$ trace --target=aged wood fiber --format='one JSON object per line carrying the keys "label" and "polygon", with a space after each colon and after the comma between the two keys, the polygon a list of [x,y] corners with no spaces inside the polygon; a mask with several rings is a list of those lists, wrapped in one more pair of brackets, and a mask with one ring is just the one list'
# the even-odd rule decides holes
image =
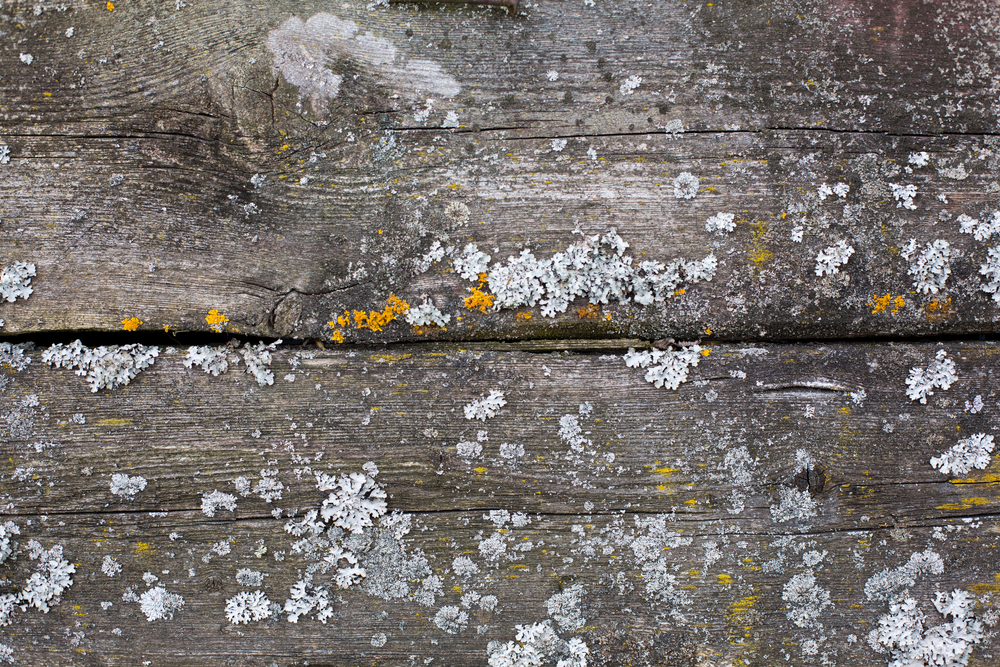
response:
{"label": "aged wood fiber", "polygon": [[[864,639],[888,605],[866,596],[865,583],[875,574],[905,565],[912,554],[931,549],[943,559],[943,573],[921,577],[910,593],[927,604],[935,592],[962,587],[980,595],[980,614],[995,608],[997,465],[950,478],[932,469],[928,461],[974,431],[991,430],[999,391],[993,371],[994,343],[946,345],[715,346],[677,392],[652,387],[617,355],[429,350],[276,353],[274,386],[262,387],[236,370],[217,377],[183,367],[181,352],[167,352],[125,389],[94,395],[69,370],[45,368],[36,354],[26,370],[13,374],[1,401],[8,422],[2,492],[23,539],[62,544],[78,571],[75,584],[51,614],[21,613],[9,638],[30,664],[133,664],[137,656],[157,664],[223,663],[234,653],[247,654],[232,664],[404,664],[413,655],[449,664],[485,664],[488,640],[512,641],[516,625],[544,619],[550,596],[582,583],[582,630],[596,664],[763,664],[819,660],[801,649],[816,640],[834,664],[881,664]],[[392,509],[413,514],[414,529],[402,540],[411,554],[422,549],[444,587],[430,607],[405,598],[388,601],[355,589],[342,590],[326,625],[305,617],[293,626],[281,616],[241,627],[225,621],[225,601],[246,588],[233,578],[242,567],[266,573],[262,590],[280,605],[305,565],[282,526],[321,504],[313,473],[357,472],[369,461],[376,463]],[[678,588],[676,599],[655,599],[633,559],[640,533],[615,544],[614,525],[632,531],[637,518],[660,518],[682,540],[665,551]],[[902,381],[911,366],[925,364],[944,348],[957,363],[958,382],[923,405],[907,399]],[[790,577],[809,570],[832,600],[805,629],[788,620],[796,607],[781,598]],[[186,602],[173,619],[150,622],[122,595],[146,590],[145,571]],[[432,623],[438,607],[457,604],[469,590],[499,598],[496,610],[475,610],[468,627],[452,636]],[[525,512],[531,523],[505,528],[510,550],[491,564],[478,545],[494,533],[489,511]],[[238,495],[233,481],[244,475],[256,483],[264,470],[275,471],[284,493],[272,502]],[[817,504],[815,516],[775,521],[782,488],[809,492]],[[487,422],[465,419],[462,406],[495,388],[504,390],[508,405]],[[148,486],[129,502],[108,491],[113,472],[146,478]],[[202,497],[215,489],[238,496],[237,510],[201,514]],[[559,432],[565,415],[580,426],[587,442],[577,454]],[[470,577],[454,573],[453,559],[470,555],[482,571]],[[481,441],[482,455],[463,459],[455,448],[463,440]],[[979,665],[995,661],[992,635],[975,653]],[[961,402],[978,394],[988,406],[978,413],[963,412]],[[23,579],[31,562],[22,556],[9,570],[10,581]],[[100,571],[107,555],[124,570],[110,578]],[[524,454],[504,459],[503,443],[523,444]],[[380,632],[390,639],[377,650],[370,642]],[[811,569],[802,560],[812,553],[824,555]],[[31,393],[40,399],[37,407],[20,407]],[[232,550],[222,556],[212,551],[221,541]],[[623,645],[635,654],[626,661],[617,653]]]}
{"label": "aged wood fiber", "polygon": [[[719,337],[749,339],[992,331],[997,306],[979,288],[988,245],[958,231],[957,215],[986,219],[997,209],[997,11],[991,3],[894,3],[893,8],[813,3],[537,3],[513,17],[484,8],[211,2],[172,4],[127,2],[110,11],[96,2],[60,6],[7,3],[2,20],[7,37],[0,51],[0,118],[12,161],[0,168],[0,260],[36,263],[38,295],[5,316],[7,331],[120,330],[123,318],[138,317],[143,330],[205,330],[210,309],[225,314],[229,332],[329,340],[329,322],[345,310],[378,310],[393,292],[414,304],[427,294],[447,313],[464,316],[460,326],[417,332],[399,322],[379,331],[342,330],[349,341],[559,336],[699,336],[709,328]],[[432,245],[476,243],[500,263],[526,246],[544,258],[580,237],[617,227],[636,260],[718,257],[718,275],[661,305],[608,304],[601,327],[576,316],[580,302],[556,319],[465,311],[469,287],[442,262],[414,279],[412,263]],[[952,275],[938,294],[917,293],[900,249],[911,239],[952,243]],[[838,275],[817,277],[816,255],[843,239],[856,251]],[[675,199],[673,181],[684,171],[700,179],[694,199]],[[706,234],[705,221],[717,212],[735,215],[735,232]],[[915,185],[914,211],[899,207],[890,185]],[[875,297],[902,297],[902,307],[873,313]],[[847,196],[820,199],[820,187],[847,184]],[[928,165],[914,168],[908,157],[926,150]]]}
{"label": "aged wood fiber", "polygon": [[[961,635],[940,601],[968,599],[968,652],[942,664],[998,665],[1000,457],[988,452],[970,469],[946,474],[930,460],[997,430],[997,307],[984,272],[999,235],[1000,12],[992,2],[611,2],[596,0],[522,3],[519,13],[453,4],[78,0],[0,3],[0,269],[19,261],[36,265],[30,298],[0,302],[0,334],[39,343],[22,369],[17,348],[0,348],[0,542],[11,536],[13,556],[0,564],[0,618],[48,562],[74,565],[73,581],[48,611],[16,608],[0,631],[0,661],[24,665],[584,665],[570,661],[570,647],[587,645],[587,666],[886,665],[905,656],[882,651],[872,632],[891,626],[911,599],[922,647]],[[712,280],[682,280],[663,303],[577,298],[553,318],[536,306],[490,308],[489,273],[526,249],[542,260],[614,228],[632,262],[716,259]],[[160,357],[125,387],[91,393],[84,377],[43,363],[42,350],[81,337],[90,345],[160,345]],[[377,525],[326,543],[298,535],[330,494],[328,478],[368,474],[386,491],[387,513]],[[188,344],[254,343],[274,338],[273,384],[261,386],[239,365],[216,377],[183,365]],[[622,358],[628,348],[676,350],[695,340],[705,346],[678,389],[656,388]],[[466,280],[436,249],[471,244],[492,257],[484,280]],[[947,279],[923,289],[913,258],[939,240],[948,243]],[[922,404],[907,397],[910,373],[942,361],[956,364]],[[257,590],[272,603],[262,621],[230,623],[226,609]],[[539,659],[502,660],[504,652],[528,651],[541,622],[559,636]],[[443,326],[409,325],[404,314],[427,300],[451,319]],[[465,410],[497,390],[506,402],[490,420],[467,419]],[[821,272],[819,256],[849,249],[846,262]],[[356,563],[366,574],[343,589],[334,581]],[[328,598],[296,618],[294,599]],[[732,231],[709,228],[718,214],[732,214]],[[973,219],[987,231],[963,233]]]}

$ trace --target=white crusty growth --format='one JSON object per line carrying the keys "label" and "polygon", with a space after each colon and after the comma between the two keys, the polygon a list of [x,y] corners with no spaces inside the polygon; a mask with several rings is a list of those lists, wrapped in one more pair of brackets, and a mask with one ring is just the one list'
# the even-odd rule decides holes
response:
{"label": "white crusty growth", "polygon": [[409,308],[404,316],[407,323],[413,326],[432,326],[445,327],[450,321],[451,315],[443,314],[428,298],[424,302],[418,306]]}
{"label": "white crusty growth", "polygon": [[183,608],[184,600],[182,596],[170,593],[160,585],[145,592],[139,597],[140,609],[150,622],[160,619],[172,619],[174,613]]}
{"label": "white crusty growth", "polygon": [[994,436],[981,433],[977,433],[960,441],[939,457],[931,457],[930,462],[931,466],[945,474],[965,475],[972,469],[986,469],[990,463],[990,456],[994,448]]}
{"label": "white crusty growth", "polygon": [[664,351],[656,349],[643,350],[638,352],[633,348],[629,348],[628,352],[623,356],[627,366],[634,368],[639,367],[647,369],[645,379],[658,388],[665,386],[671,390],[676,390],[688,377],[688,369],[693,366],[697,366],[701,357],[702,348],[696,344],[679,350]]}
{"label": "white crusty growth", "polygon": [[330,495],[323,503],[320,512],[323,520],[356,534],[360,534],[364,528],[374,526],[373,520],[385,514],[387,508],[385,491],[373,478],[361,473],[352,473],[348,475],[341,475],[338,480],[321,473],[318,479],[318,486],[321,491],[331,491]]}
{"label": "white crusty growth", "polygon": [[30,285],[31,280],[36,274],[36,268],[33,263],[16,262],[7,266],[0,271],[0,299],[9,302],[13,302],[18,298],[27,299],[34,290]]}
{"label": "white crusty growth", "polygon": [[201,508],[204,514],[209,517],[214,517],[216,512],[221,507],[229,511],[235,511],[236,507],[236,498],[234,495],[221,492],[217,490],[213,490],[212,492],[203,494]]}
{"label": "white crusty growth", "polygon": [[259,342],[256,346],[246,342],[241,351],[248,373],[252,374],[260,386],[272,385],[274,380],[273,373],[268,369],[273,359],[271,354],[283,340],[279,339],[269,345]]}
{"label": "white crusty growth", "polygon": [[983,292],[994,295],[991,297],[995,303],[1000,304],[1000,246],[996,246],[988,250],[988,255],[987,262],[980,266],[979,273],[985,277],[987,281],[981,288]]}
{"label": "white crusty growth", "polygon": [[70,369],[76,368],[75,374],[86,377],[90,390],[95,393],[101,389],[114,389],[120,386],[127,385],[143,370],[152,365],[159,354],[159,348],[154,346],[147,347],[137,343],[123,346],[102,346],[92,349],[84,346],[79,339],[68,345],[54,344],[42,353],[42,360],[51,366]]}
{"label": "white crusty growth", "polygon": [[965,667],[969,662],[973,646],[982,640],[984,633],[982,622],[971,613],[971,608],[975,603],[975,598],[964,591],[957,589],[949,594],[938,592],[933,604],[941,615],[952,620],[925,630],[926,615],[917,607],[916,599],[910,598],[890,604],[889,613],[880,618],[876,629],[872,630],[868,638],[870,645],[877,650],[889,650],[890,656],[889,667],[917,667],[927,665],[950,667]]}
{"label": "white crusty growth", "polygon": [[707,219],[705,228],[707,232],[723,233],[732,232],[735,228],[735,215],[731,213],[717,213]]}
{"label": "white crusty growth", "polygon": [[131,476],[121,473],[116,473],[112,475],[110,483],[110,489],[112,493],[124,499],[130,500],[134,499],[137,494],[146,488],[147,484],[147,480],[141,476]]}
{"label": "white crusty growth", "polygon": [[466,419],[477,419],[484,421],[497,415],[501,407],[507,404],[502,391],[498,390],[491,390],[488,396],[482,397],[465,406],[464,411]]}
{"label": "white crusty growth", "polygon": [[915,239],[911,239],[908,245],[903,248],[902,254],[909,262],[908,274],[914,278],[913,287],[922,294],[936,293],[943,288],[946,281],[950,274],[950,245],[947,241],[940,239],[927,243],[924,248],[918,253],[918,246]]}
{"label": "white crusty growth", "polygon": [[937,352],[934,360],[929,363],[926,368],[918,367],[912,368],[906,382],[908,387],[907,394],[911,400],[919,400],[921,404],[926,404],[927,396],[934,394],[933,388],[950,389],[951,384],[957,380],[954,361],[947,358],[947,352],[942,349]]}
{"label": "white crusty growth", "polygon": [[207,373],[217,376],[227,371],[229,364],[227,357],[230,348],[226,347],[192,346],[188,348],[186,357],[183,361],[183,365],[188,368],[195,366],[199,366]]}
{"label": "white crusty growth", "polygon": [[675,260],[666,265],[653,261],[645,261],[633,266],[633,258],[624,254],[629,245],[612,229],[603,236],[587,236],[546,260],[539,260],[526,248],[516,257],[510,256],[506,265],[493,264],[488,273],[489,287],[495,297],[495,307],[499,309],[540,305],[542,317],[555,317],[557,313],[565,312],[574,298],[585,297],[594,305],[631,299],[642,305],[661,303],[672,296],[683,280],[693,283],[713,280],[718,262],[712,253],[699,261]]}
{"label": "white crusty growth", "polygon": [[228,599],[226,605],[226,618],[233,624],[243,624],[253,621],[259,621],[267,618],[272,615],[271,603],[262,590],[250,592],[243,591]]}
{"label": "white crusty growth", "polygon": [[987,220],[982,222],[965,214],[959,215],[957,219],[962,233],[971,234],[978,241],[984,241],[988,240],[995,234],[1000,235],[1000,211],[993,213],[991,217]]}
{"label": "white crusty growth", "polygon": [[854,248],[850,246],[844,241],[840,239],[835,246],[831,246],[818,253],[816,260],[816,267],[815,272],[817,276],[832,275],[839,272],[839,266],[846,264],[851,256],[854,252]]}

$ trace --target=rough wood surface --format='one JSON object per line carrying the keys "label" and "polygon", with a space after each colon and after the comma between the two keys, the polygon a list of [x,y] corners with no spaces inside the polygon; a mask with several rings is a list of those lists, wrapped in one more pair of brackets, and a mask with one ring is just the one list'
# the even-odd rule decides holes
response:
{"label": "rough wood surface", "polygon": [[[554,667],[583,641],[592,666],[742,667],[883,665],[900,656],[876,652],[869,633],[898,620],[908,599],[923,620],[922,644],[961,635],[938,596],[962,590],[977,628],[968,666],[998,665],[1000,458],[980,453],[976,468],[945,474],[930,459],[998,429],[996,305],[983,269],[1000,241],[1000,12],[989,0],[861,2],[616,2],[585,0],[524,2],[516,15],[484,7],[423,3],[74,0],[0,3],[0,270],[18,261],[36,265],[30,298],[1,302],[0,383],[0,620],[0,660],[30,665],[483,665],[510,650],[525,627],[545,622],[558,635],[543,663]],[[475,244],[499,264],[526,248],[542,259],[614,227],[633,262],[717,259],[712,281],[679,283],[664,303],[575,301],[551,319],[537,307],[490,309],[488,282],[462,280],[449,260],[425,261],[432,248]],[[72,370],[43,364],[41,349],[79,337],[89,345],[174,345],[124,388],[94,392]],[[329,498],[329,475],[375,473],[390,512],[357,535],[333,531],[309,541],[289,533]],[[274,338],[273,385],[261,387],[240,365],[217,377],[183,366],[183,343],[245,343]],[[707,348],[678,390],[655,388],[622,359],[626,349],[697,341]],[[61,558],[74,565],[73,583],[48,612],[7,607]],[[911,369],[927,369],[943,350],[959,377],[919,403],[906,396]],[[936,240],[949,244],[948,278],[935,291],[920,287],[913,257]],[[263,621],[230,623],[226,606],[257,590],[273,603]],[[445,327],[409,325],[395,296],[415,308],[426,298],[451,318]],[[507,402],[491,420],[467,420],[464,409],[496,390]],[[289,623],[301,581],[329,600]],[[836,271],[819,271],[819,256],[840,244],[853,250]],[[706,228],[716,214],[733,215],[731,232]],[[23,369],[14,342],[39,342]],[[355,577],[353,558],[366,576],[342,589],[333,576]]]}
{"label": "rough wood surface", "polygon": [[[379,332],[343,330],[348,341],[642,336],[762,339],[993,331],[997,311],[978,274],[991,242],[958,233],[957,215],[986,219],[997,209],[997,51],[1000,20],[990,2],[895,2],[891,8],[859,3],[530,2],[515,17],[496,10],[459,6],[212,2],[121,2],[110,12],[103,3],[5,3],[0,18],[0,123],[11,160],[0,169],[0,260],[36,263],[36,294],[26,302],[0,307],[8,333],[72,330],[121,331],[123,319],[137,317],[143,330],[208,330],[208,311],[223,313],[228,332],[329,340],[329,322],[345,310],[378,310],[391,293],[417,304],[424,294],[457,318],[447,330],[413,330],[399,321]],[[578,317],[581,301],[556,319],[465,311],[470,286],[441,265],[414,279],[411,264],[435,241],[478,244],[500,262],[527,246],[543,258],[579,237],[617,227],[637,259],[719,258],[718,274],[660,306],[608,304],[600,324]],[[938,294],[916,293],[900,250],[912,237],[921,245],[940,238],[952,244],[951,277]],[[837,276],[815,275],[817,253],[844,239],[856,252]],[[700,178],[697,197],[675,199],[673,181],[684,171]],[[720,211],[737,217],[734,233],[706,233],[705,220]],[[899,207],[890,185],[916,185],[915,210]],[[847,197],[819,198],[821,185],[848,184]],[[880,311],[875,300],[888,294],[901,305]],[[908,156],[926,150],[928,165],[915,167]]]}
{"label": "rough wood surface", "polygon": [[[677,391],[655,388],[617,354],[498,352],[482,349],[402,347],[386,351],[277,351],[272,366],[276,384],[263,387],[236,369],[218,377],[182,366],[182,352],[166,352],[125,389],[94,394],[71,371],[46,367],[35,353],[27,369],[13,373],[0,400],[5,418],[2,488],[5,513],[21,527],[20,543],[61,544],[77,569],[74,584],[48,615],[24,611],[4,634],[24,664],[298,664],[450,664],[485,664],[488,641],[513,641],[516,626],[550,618],[549,598],[580,584],[581,628],[559,633],[587,641],[593,665],[885,664],[887,656],[872,653],[865,636],[888,611],[886,599],[867,595],[870,578],[930,549],[942,558],[943,572],[918,576],[907,587],[935,626],[934,593],[963,587],[977,598],[976,614],[994,623],[997,610],[997,456],[986,469],[950,476],[933,469],[928,461],[974,432],[993,433],[998,422],[995,343],[936,345],[714,346]],[[234,626],[225,619],[226,600],[245,590],[234,577],[243,567],[263,572],[266,596],[282,605],[309,560],[293,552],[284,522],[321,505],[314,474],[360,472],[367,461],[376,463],[391,511],[411,514],[412,530],[400,540],[409,559],[423,552],[429,568],[406,583],[410,596],[388,601],[359,586],[334,592],[336,615],[325,624],[306,617],[291,625],[283,613],[262,622]],[[957,382],[920,404],[907,398],[904,380],[912,366],[924,366],[942,348],[956,364]],[[125,595],[151,589],[141,578],[148,571],[185,604],[171,620],[149,621]],[[435,613],[470,592],[498,597],[496,610],[469,609],[468,627],[451,635],[434,624]],[[803,628],[792,622],[803,606],[784,597],[789,580],[808,572],[829,598]],[[262,470],[274,471],[283,493],[271,502],[237,493],[234,479],[261,480]],[[463,407],[493,389],[503,390],[508,404],[486,422],[465,419]],[[638,558],[647,538],[673,578],[667,594],[651,591],[653,571]],[[782,488],[811,498],[816,511],[781,521]],[[129,501],[110,492],[112,473],[144,477],[148,486]],[[202,498],[216,489],[237,496],[237,510],[202,514]],[[531,523],[497,532],[489,511],[524,512]],[[391,580],[399,573],[368,553],[368,582]],[[993,628],[969,664],[997,664]],[[35,564],[22,554],[6,574],[15,586]],[[440,589],[425,606],[416,598],[430,575],[440,577]],[[452,562],[463,554],[478,564],[479,574],[460,576]],[[479,544],[498,535],[506,550],[493,562]],[[455,446],[464,440],[481,443],[482,455],[462,457]],[[113,578],[101,572],[107,555],[123,567]],[[566,415],[585,441],[574,452]],[[986,405],[976,413],[962,409],[978,395]],[[523,453],[504,458],[505,443],[523,446]],[[657,535],[640,521],[663,521]]]}

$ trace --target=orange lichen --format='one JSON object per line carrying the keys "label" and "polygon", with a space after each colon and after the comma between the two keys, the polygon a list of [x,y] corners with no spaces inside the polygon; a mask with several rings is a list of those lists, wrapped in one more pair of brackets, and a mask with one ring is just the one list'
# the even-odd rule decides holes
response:
{"label": "orange lichen", "polygon": [[346,340],[343,334],[339,329],[335,329],[331,336],[331,339],[338,343],[342,343]]}
{"label": "orange lichen", "polygon": [[924,314],[927,320],[932,323],[936,323],[947,319],[955,315],[956,311],[951,307],[951,297],[943,300],[935,300],[923,306]]}
{"label": "orange lichen", "polygon": [[106,4],[106,7],[108,11],[113,11],[115,7],[113,3],[109,0]]}
{"label": "orange lichen", "polygon": [[142,323],[144,322],[135,317],[132,317],[121,321],[125,331],[136,331]]}
{"label": "orange lichen", "polygon": [[896,314],[901,308],[905,306],[905,301],[902,296],[897,296],[893,300],[889,292],[882,296],[874,295],[866,305],[873,306],[872,314],[878,314],[884,312],[892,304],[891,314]]}
{"label": "orange lichen", "polygon": [[494,300],[493,296],[486,293],[475,287],[470,287],[471,296],[464,299],[464,305],[469,310],[474,310],[478,309],[481,313],[488,313],[490,308],[492,308]]}
{"label": "orange lichen", "polygon": [[372,310],[367,313],[363,311],[353,311],[353,318],[356,328],[361,329],[368,329],[374,332],[382,331],[382,328],[395,320],[397,315],[404,313],[409,309],[409,304],[394,295],[390,295],[386,306],[381,312]]}
{"label": "orange lichen", "polygon": [[[350,319],[345,311],[345,314],[337,317],[337,325],[341,327],[345,327],[349,325]],[[329,322],[330,326],[332,327],[334,326],[333,322]]]}
{"label": "orange lichen", "polygon": [[578,315],[581,319],[599,319],[601,315],[601,307],[597,304],[590,303],[576,311]]}
{"label": "orange lichen", "polygon": [[529,312],[519,312],[515,314],[515,319],[522,322],[530,320],[532,318],[532,314]]}
{"label": "orange lichen", "polygon": [[219,312],[217,309],[211,309],[205,319],[213,331],[220,333],[222,332],[222,326],[229,321],[227,317]]}

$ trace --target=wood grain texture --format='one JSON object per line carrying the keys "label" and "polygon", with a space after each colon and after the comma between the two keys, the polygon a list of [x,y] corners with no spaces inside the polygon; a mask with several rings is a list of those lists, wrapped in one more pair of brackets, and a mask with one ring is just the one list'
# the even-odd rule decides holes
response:
{"label": "wood grain texture", "polygon": [[[331,320],[344,311],[379,309],[391,293],[417,304],[425,294],[456,319],[447,330],[414,331],[400,321],[378,332],[346,330],[349,342],[640,336],[755,340],[993,332],[997,311],[978,274],[992,243],[958,233],[957,215],[986,219],[997,209],[996,45],[1000,22],[991,3],[894,3],[892,10],[858,3],[651,3],[647,5],[535,3],[513,17],[492,9],[432,5],[328,6],[322,3],[120,3],[114,8],[83,2],[54,7],[11,2],[3,8],[4,41],[0,46],[0,134],[12,157],[0,170],[0,262],[33,261],[40,270],[30,300],[0,306],[6,333],[77,330],[120,331],[123,318],[138,317],[144,330],[208,331],[205,317],[213,308],[226,315],[229,333],[329,340]],[[721,264],[717,276],[656,308],[612,303],[600,323],[579,318],[577,302],[560,318],[516,319],[514,312],[468,313],[462,304],[470,287],[441,265],[414,278],[411,265],[435,241],[478,244],[500,262],[526,246],[544,258],[579,237],[617,227],[637,259],[699,259],[713,251]],[[911,239],[952,243],[951,276],[939,294],[918,294],[899,250]],[[843,239],[856,253],[837,276],[815,276],[816,254]],[[699,194],[690,200],[674,198],[673,179],[686,170],[699,178]],[[736,215],[736,231],[722,236],[705,232],[705,220],[719,211]],[[915,211],[899,207],[889,186],[916,185]],[[819,198],[819,186],[843,182],[851,188],[847,197]],[[904,299],[901,308],[873,312],[885,294]],[[464,204],[469,218],[445,215],[448,204]],[[925,150],[929,165],[914,168],[908,156]]]}
{"label": "wood grain texture", "polygon": [[[929,549],[941,556],[943,572],[919,576],[908,588],[935,626],[934,593],[961,587],[976,596],[978,617],[996,619],[997,455],[986,469],[952,477],[933,470],[928,460],[975,432],[993,433],[997,425],[996,344],[944,345],[713,346],[678,392],[655,388],[614,353],[493,351],[446,346],[340,351],[279,349],[274,362],[275,384],[264,388],[236,370],[218,377],[182,367],[182,353],[165,353],[125,389],[94,394],[68,370],[47,368],[38,358],[17,374],[5,367],[2,497],[6,515],[21,527],[20,543],[61,544],[77,569],[74,584],[49,614],[22,612],[4,634],[24,664],[247,664],[408,664],[411,659],[457,665],[485,665],[488,641],[513,641],[515,626],[548,619],[550,596],[581,584],[583,628],[560,635],[585,639],[594,664],[715,665],[775,663],[877,665],[888,659],[872,652],[864,636],[888,610],[886,600],[867,596],[869,578]],[[285,521],[321,504],[314,473],[358,472],[369,460],[377,465],[390,510],[412,514],[413,526],[402,542],[409,556],[423,552],[430,569],[407,585],[411,597],[388,600],[355,587],[335,593],[335,616],[324,625],[309,617],[289,624],[284,615],[237,627],[225,621],[225,601],[246,588],[233,578],[240,568],[264,572],[267,597],[282,604],[309,561],[291,550]],[[955,361],[959,380],[921,405],[906,398],[904,380],[911,367],[925,365],[941,348]],[[800,606],[782,597],[790,578],[809,571],[831,600],[805,628],[790,620]],[[149,621],[124,594],[145,592],[145,571],[186,602],[171,620]],[[669,559],[670,595],[655,595],[638,555],[650,521],[663,521],[655,551]],[[432,621],[441,606],[458,605],[468,591],[499,598],[496,610],[471,609],[467,628],[448,635]],[[462,407],[493,389],[503,390],[508,404],[486,422],[465,419]],[[239,496],[232,481],[244,475],[256,485],[265,469],[284,485],[280,499]],[[805,493],[816,503],[815,515],[779,521],[782,489]],[[109,492],[112,473],[145,477],[148,486],[129,501]],[[202,496],[215,490],[237,495],[237,510],[201,513]],[[523,512],[531,523],[497,532],[489,511]],[[969,664],[993,665],[997,655],[992,628]],[[441,590],[426,607],[413,597],[430,574],[441,578]],[[25,578],[33,562],[23,555],[7,568],[8,586]],[[499,534],[507,549],[492,563],[478,545]],[[470,556],[481,572],[463,577],[454,571],[454,557]],[[462,458],[455,445],[466,440],[482,444],[482,456]],[[579,453],[568,442],[566,417],[581,428]],[[100,571],[107,555],[124,568],[112,578]],[[504,442],[523,446],[524,454],[504,458]],[[962,407],[978,394],[986,406],[976,413]],[[372,564],[369,579],[394,576]]]}

